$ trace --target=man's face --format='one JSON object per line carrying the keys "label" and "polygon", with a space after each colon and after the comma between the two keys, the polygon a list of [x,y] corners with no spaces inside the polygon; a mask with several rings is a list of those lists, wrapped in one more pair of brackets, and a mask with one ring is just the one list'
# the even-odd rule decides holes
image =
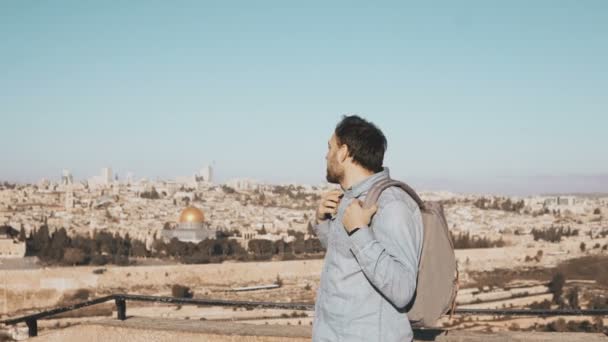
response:
{"label": "man's face", "polygon": [[329,183],[335,184],[339,184],[342,180],[344,176],[344,169],[339,160],[338,153],[340,149],[335,135],[334,133],[328,143],[328,151],[326,155],[327,173],[326,178]]}

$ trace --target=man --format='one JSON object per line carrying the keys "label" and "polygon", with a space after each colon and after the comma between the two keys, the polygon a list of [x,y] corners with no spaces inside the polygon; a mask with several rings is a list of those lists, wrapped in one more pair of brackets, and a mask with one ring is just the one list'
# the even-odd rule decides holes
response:
{"label": "man", "polygon": [[362,202],[373,184],[382,179],[389,178],[389,170],[382,167],[387,144],[385,136],[375,125],[357,116],[345,116],[337,126],[330,140],[326,157],[327,165],[327,182],[341,185],[342,191],[334,190],[323,195],[317,210],[314,228],[326,252],[315,308],[315,318],[313,328],[313,341],[362,341],[401,342],[413,340],[413,335],[406,311],[407,306],[415,294],[418,265],[421,253],[423,230],[421,212],[412,198],[399,188],[389,188],[382,193],[376,206],[368,209],[362,208]]}

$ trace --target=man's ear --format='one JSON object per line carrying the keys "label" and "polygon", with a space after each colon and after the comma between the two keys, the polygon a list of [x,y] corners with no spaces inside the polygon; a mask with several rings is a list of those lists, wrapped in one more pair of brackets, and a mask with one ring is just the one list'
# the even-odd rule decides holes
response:
{"label": "man's ear", "polygon": [[339,148],[337,155],[338,159],[341,163],[344,163],[349,156],[348,146],[346,144],[342,144]]}

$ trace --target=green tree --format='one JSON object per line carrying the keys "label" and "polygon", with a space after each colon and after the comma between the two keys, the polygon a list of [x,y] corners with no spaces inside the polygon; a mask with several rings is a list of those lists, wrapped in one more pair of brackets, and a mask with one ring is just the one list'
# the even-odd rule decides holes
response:
{"label": "green tree", "polygon": [[23,226],[21,226],[19,236],[19,241],[23,242],[26,241],[27,237],[26,236],[25,230]]}
{"label": "green tree", "polygon": [[130,256],[140,258],[149,256],[149,252],[148,252],[144,243],[138,240],[134,240],[131,247],[130,252]]}
{"label": "green tree", "polygon": [[248,247],[249,251],[253,254],[255,259],[260,260],[267,260],[272,258],[274,250],[273,242],[269,240],[261,239],[253,239],[248,242]]}
{"label": "green tree", "polygon": [[35,255],[38,255],[38,253],[42,253],[46,251],[46,250],[50,244],[49,230],[47,225],[42,225],[35,233],[33,238],[32,245],[32,249]]}
{"label": "green tree", "polygon": [[74,266],[75,265],[81,265],[85,263],[86,258],[85,254],[83,250],[79,248],[66,248],[65,252],[63,254],[63,261],[65,264]]}
{"label": "green tree", "polygon": [[559,305],[562,305],[562,301],[563,287],[565,283],[565,278],[563,274],[562,273],[559,273],[555,274],[548,286],[550,291],[553,295],[553,302]]}
{"label": "green tree", "polygon": [[46,251],[42,254],[49,259],[55,262],[60,262],[63,258],[63,253],[66,248],[70,246],[70,240],[64,227],[53,233],[51,239],[50,244]]}
{"label": "green tree", "polygon": [[570,307],[573,309],[580,309],[579,300],[579,289],[578,287],[574,287],[568,292],[567,297],[568,302]]}
{"label": "green tree", "polygon": [[178,298],[193,298],[194,294],[192,290],[189,287],[177,284],[172,285],[172,296]]}

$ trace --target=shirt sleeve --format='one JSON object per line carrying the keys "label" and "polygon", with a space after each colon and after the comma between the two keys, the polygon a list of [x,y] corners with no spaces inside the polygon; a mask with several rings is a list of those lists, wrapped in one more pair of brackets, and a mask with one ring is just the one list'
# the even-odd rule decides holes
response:
{"label": "shirt sleeve", "polygon": [[318,224],[312,223],[313,227],[314,230],[322,245],[324,249],[327,249],[327,244],[329,228],[329,220],[325,220]]}
{"label": "shirt sleeve", "polygon": [[407,306],[415,293],[419,258],[422,242],[422,232],[421,215],[419,210],[412,211],[404,201],[396,200],[379,209],[371,224],[372,228],[363,227],[351,236],[351,251],[368,279],[395,307],[401,309]]}

